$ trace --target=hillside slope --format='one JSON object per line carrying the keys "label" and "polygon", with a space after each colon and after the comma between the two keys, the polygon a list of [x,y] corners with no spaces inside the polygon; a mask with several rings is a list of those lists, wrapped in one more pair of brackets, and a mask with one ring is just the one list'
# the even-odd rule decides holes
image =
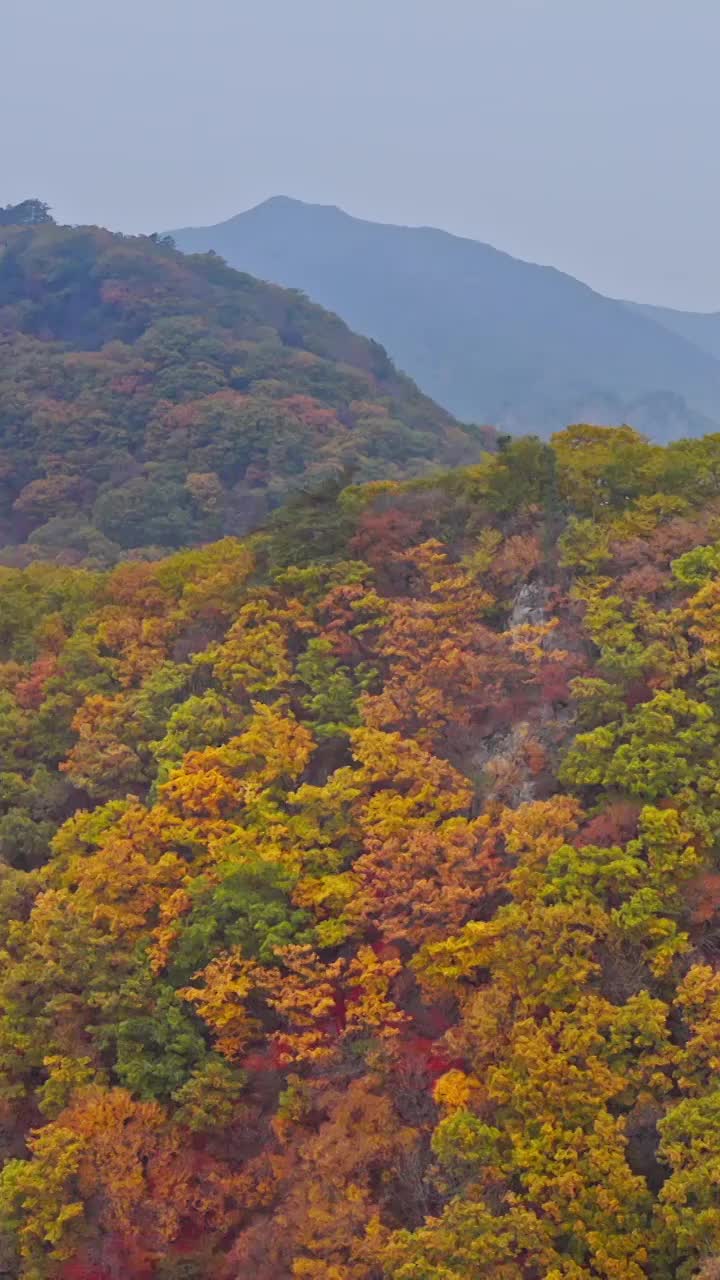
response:
{"label": "hillside slope", "polygon": [[265,532],[99,573],[54,564],[0,569],[0,1271],[10,1280],[631,1280],[712,1280],[720,1262],[718,1043],[720,991],[720,436],[659,449],[631,431],[575,427],[552,441],[514,440],[476,465],[432,478],[349,487],[334,500],[307,495],[273,517]]}
{"label": "hillside slope", "polygon": [[631,309],[685,339],[714,357],[720,360],[720,312],[691,312],[639,303],[625,303]]}
{"label": "hillside slope", "polygon": [[175,547],[247,530],[297,486],[314,485],[346,472],[360,479],[414,474],[481,456],[483,433],[462,428],[395,369],[380,345],[352,333],[342,321],[300,295],[240,274],[212,256],[189,258],[148,237],[128,238],[95,228],[62,228],[52,224],[0,230],[0,542],[5,556],[59,555],[110,563],[131,549]]}
{"label": "hillside slope", "polygon": [[643,314],[634,313],[557,270],[520,261],[485,244],[460,238],[435,229],[381,225],[354,218],[340,210],[278,196],[217,226],[172,231],[179,248],[190,252],[214,249],[235,266],[264,278],[299,288],[338,313],[356,329],[382,341],[398,365],[416,379],[423,389],[461,418],[513,429],[551,431],[561,422],[629,420],[661,440],[682,434],[700,434],[720,423],[720,364],[707,353]]}

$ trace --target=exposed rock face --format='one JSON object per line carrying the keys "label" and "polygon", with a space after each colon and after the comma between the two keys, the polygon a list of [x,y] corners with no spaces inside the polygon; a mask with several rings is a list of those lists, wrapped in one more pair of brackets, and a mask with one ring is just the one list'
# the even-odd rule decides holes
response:
{"label": "exposed rock face", "polygon": [[481,742],[472,757],[472,773],[480,780],[481,790],[486,790],[499,800],[513,808],[537,798],[537,777],[533,772],[533,760],[542,765],[541,748],[527,722],[521,722],[508,729],[491,734]]}
{"label": "exposed rock face", "polygon": [[[548,795],[554,789],[553,774],[559,756],[572,733],[573,714],[570,708],[544,702],[529,711],[526,720],[487,733],[476,745],[464,768],[476,781],[477,796],[485,803],[492,799],[513,808]],[[539,626],[548,621],[551,589],[547,582],[538,579],[521,586],[513,599],[507,623],[508,628],[527,626]],[[568,648],[561,626],[550,632],[543,642],[543,647],[552,650]]]}
{"label": "exposed rock face", "polygon": [[508,621],[508,627],[514,627],[524,625],[539,625],[546,621],[546,609],[549,593],[547,585],[541,581],[524,583],[516,594]]}

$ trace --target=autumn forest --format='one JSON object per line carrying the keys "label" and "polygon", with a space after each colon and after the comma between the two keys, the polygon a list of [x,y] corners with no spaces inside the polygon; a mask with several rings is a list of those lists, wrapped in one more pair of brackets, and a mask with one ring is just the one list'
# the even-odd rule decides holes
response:
{"label": "autumn forest", "polygon": [[0,1247],[0,1275],[23,1280],[703,1280],[720,1278],[720,531],[720,435],[659,446],[629,427],[569,426],[546,441],[462,425],[419,393],[378,348],[302,297],[232,271],[214,254],[184,258],[167,241],[38,223],[0,228]]}

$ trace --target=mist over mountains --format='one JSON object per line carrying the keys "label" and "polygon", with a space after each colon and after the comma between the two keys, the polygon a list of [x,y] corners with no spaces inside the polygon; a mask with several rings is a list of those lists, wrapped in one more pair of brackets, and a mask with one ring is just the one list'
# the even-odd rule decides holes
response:
{"label": "mist over mountains", "polygon": [[333,206],[312,205],[280,195],[214,226],[171,231],[183,252],[216,251],[233,266],[279,284],[303,290],[315,301],[337,312],[351,327],[383,343],[398,366],[418,381],[420,388],[463,420],[494,424],[506,430],[549,432],[570,421],[629,422],[661,441],[720,429],[720,318],[633,304],[608,298],[555,268],[524,262],[488,245],[431,228],[386,225],[358,219]]}

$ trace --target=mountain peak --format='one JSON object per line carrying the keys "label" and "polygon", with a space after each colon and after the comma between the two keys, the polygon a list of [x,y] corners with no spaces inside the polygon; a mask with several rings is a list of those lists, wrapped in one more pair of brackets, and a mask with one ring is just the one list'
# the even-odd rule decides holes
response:
{"label": "mountain peak", "polygon": [[[522,261],[486,244],[428,227],[389,225],[358,218],[333,205],[312,204],[281,193],[217,226],[173,231],[178,247],[195,253],[215,249],[231,266],[300,291],[339,315],[356,330],[379,342],[428,394],[464,421],[499,424],[503,430],[550,432],[564,422],[587,421],[630,422],[660,439],[717,430],[720,423],[720,361],[708,338],[608,298],[554,268]],[[658,396],[664,397],[665,413],[658,413]]]}
{"label": "mountain peak", "polygon": [[308,207],[308,203],[297,198],[283,194],[278,194],[268,197],[245,212],[251,212],[276,208]]}
{"label": "mountain peak", "polygon": [[330,215],[334,217],[350,217],[339,206],[318,204],[307,202],[294,197],[278,194],[269,197],[258,204],[234,216],[229,221],[234,223],[241,219],[257,216],[300,214],[304,214],[314,218]]}

